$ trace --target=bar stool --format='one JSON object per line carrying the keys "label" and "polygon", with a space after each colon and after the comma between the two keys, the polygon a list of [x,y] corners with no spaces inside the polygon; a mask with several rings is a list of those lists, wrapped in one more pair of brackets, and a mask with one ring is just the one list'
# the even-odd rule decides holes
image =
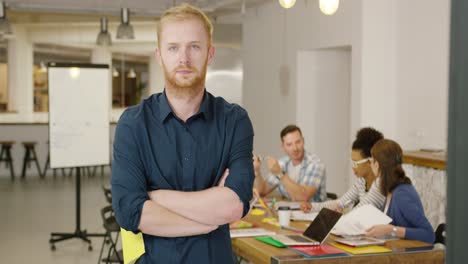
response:
{"label": "bar stool", "polygon": [[0,141],[1,148],[0,157],[0,165],[1,163],[1,162],[5,162],[6,168],[10,168],[11,179],[12,181],[15,179],[15,175],[14,170],[13,160],[11,156],[11,149],[15,141]]}
{"label": "bar stool", "polygon": [[22,179],[24,179],[26,174],[26,167],[30,168],[30,162],[35,162],[39,176],[44,179],[44,175],[42,174],[35,149],[35,146],[38,142],[26,141],[22,143],[25,149],[25,154],[23,159],[22,176],[21,174]]}
{"label": "bar stool", "polygon": [[[48,154],[42,175],[45,177],[47,172],[50,167],[50,148],[48,148]],[[62,176],[65,176],[66,174],[65,169],[63,168],[61,168],[62,174]],[[53,177],[56,178],[56,168],[54,168],[53,171]],[[49,144],[49,141],[47,141],[47,144]]]}

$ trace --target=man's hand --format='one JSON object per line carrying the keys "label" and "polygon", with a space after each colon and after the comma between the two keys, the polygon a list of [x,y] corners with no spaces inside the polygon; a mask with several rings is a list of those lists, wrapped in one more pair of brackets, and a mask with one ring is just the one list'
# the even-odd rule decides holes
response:
{"label": "man's hand", "polygon": [[226,180],[228,175],[229,175],[229,168],[227,168],[223,174],[217,185],[219,187],[224,187],[225,181]]}
{"label": "man's hand", "polygon": [[277,160],[274,158],[270,156],[268,156],[267,159],[267,165],[270,172],[275,175],[279,175],[282,171],[282,170]]}
{"label": "man's hand", "polygon": [[313,206],[312,205],[312,204],[306,201],[304,203],[303,201],[300,205],[300,208],[303,212],[308,213],[310,212]]}
{"label": "man's hand", "polygon": [[256,155],[253,155],[253,164],[255,175],[255,176],[259,176],[261,174],[259,173],[261,170],[261,164],[260,157]]}

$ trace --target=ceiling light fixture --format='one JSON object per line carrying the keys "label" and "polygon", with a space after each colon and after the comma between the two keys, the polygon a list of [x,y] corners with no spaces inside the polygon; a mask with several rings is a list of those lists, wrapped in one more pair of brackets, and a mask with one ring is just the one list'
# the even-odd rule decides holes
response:
{"label": "ceiling light fixture", "polygon": [[134,39],[134,33],[133,28],[130,24],[129,19],[129,9],[127,8],[122,8],[121,11],[121,23],[118,28],[117,31],[117,39]]}
{"label": "ceiling light fixture", "polygon": [[41,61],[39,65],[39,71],[43,73],[46,73],[48,70],[46,65],[44,61]]}
{"label": "ceiling light fixture", "polygon": [[119,73],[117,69],[114,67],[113,66],[112,76],[115,77],[119,77]]}
{"label": "ceiling light fixture", "polygon": [[101,17],[100,24],[100,32],[99,32],[97,37],[96,44],[100,46],[108,46],[112,45],[111,37],[107,29],[108,29],[108,22],[106,17]]}
{"label": "ceiling light fixture", "polygon": [[319,7],[322,13],[326,15],[331,15],[335,14],[339,6],[339,0],[319,0]]}
{"label": "ceiling light fixture", "polygon": [[296,1],[297,0],[279,0],[280,5],[284,8],[287,9],[288,9],[294,6]]}
{"label": "ceiling light fixture", "polygon": [[13,34],[12,33],[10,24],[7,18],[6,19],[5,5],[4,1],[0,1],[0,36],[9,35]]}
{"label": "ceiling light fixture", "polygon": [[128,73],[127,76],[129,78],[136,78],[136,73],[134,69],[132,68],[131,68]]}

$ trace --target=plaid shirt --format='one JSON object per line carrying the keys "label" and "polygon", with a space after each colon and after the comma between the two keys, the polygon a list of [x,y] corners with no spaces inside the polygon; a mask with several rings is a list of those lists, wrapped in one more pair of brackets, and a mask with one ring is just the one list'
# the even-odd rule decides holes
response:
{"label": "plaid shirt", "polygon": [[[304,157],[300,165],[299,174],[295,180],[298,184],[308,186],[314,186],[317,190],[316,194],[308,201],[313,202],[321,202],[326,200],[326,177],[325,166],[316,155],[305,152]],[[270,185],[278,187],[281,194],[286,198],[291,199],[284,187],[274,174],[269,173],[266,180]],[[291,159],[286,155],[278,160],[283,172],[288,173],[288,166],[293,166]]]}

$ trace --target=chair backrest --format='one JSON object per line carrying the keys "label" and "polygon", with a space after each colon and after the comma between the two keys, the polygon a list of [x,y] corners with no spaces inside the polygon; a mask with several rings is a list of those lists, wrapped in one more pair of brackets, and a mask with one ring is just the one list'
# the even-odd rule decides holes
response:
{"label": "chair backrest", "polygon": [[112,196],[111,189],[109,188],[105,188],[107,187],[102,186],[103,191],[107,202],[110,204],[112,204]]}
{"label": "chair backrest", "polygon": [[101,215],[103,222],[103,227],[109,232],[117,232],[120,230],[120,226],[118,224],[116,220],[112,206],[113,205],[108,205],[101,209]]}
{"label": "chair backrest", "polygon": [[435,234],[435,239],[434,244],[436,243],[440,243],[445,245],[446,239],[446,225],[445,223],[440,223],[436,229]]}
{"label": "chair backrest", "polygon": [[145,253],[145,248],[142,233],[134,234],[133,232],[125,230],[126,229],[121,228],[121,232],[122,246],[123,252],[124,264],[132,264],[136,262],[139,258],[139,257]]}

